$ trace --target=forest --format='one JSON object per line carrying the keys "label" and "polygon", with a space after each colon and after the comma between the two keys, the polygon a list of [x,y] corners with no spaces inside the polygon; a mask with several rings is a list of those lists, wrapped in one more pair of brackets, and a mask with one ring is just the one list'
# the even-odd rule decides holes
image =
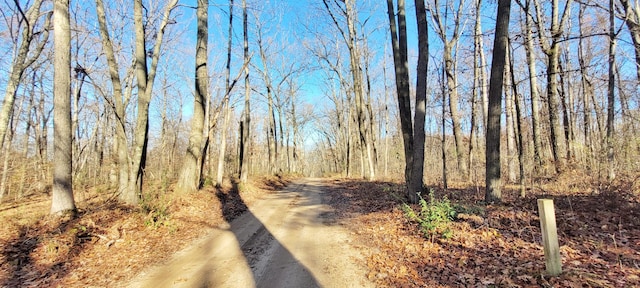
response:
{"label": "forest", "polygon": [[[290,187],[320,186],[328,226],[339,225],[354,234],[352,249],[362,254],[363,275],[376,286],[411,287],[628,287],[640,285],[640,93],[640,0],[446,0],[386,1],[322,0],[303,1],[207,0],[17,0],[0,2],[0,87],[4,87],[0,118],[0,287],[121,286],[149,267],[159,265],[200,237],[253,211],[254,206]],[[546,273],[537,199],[554,199],[563,270],[559,276]]]}

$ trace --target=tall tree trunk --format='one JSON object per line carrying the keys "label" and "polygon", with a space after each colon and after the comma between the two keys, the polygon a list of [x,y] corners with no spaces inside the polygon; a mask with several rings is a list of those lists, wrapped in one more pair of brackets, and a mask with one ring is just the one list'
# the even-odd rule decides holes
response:
{"label": "tall tree trunk", "polygon": [[414,203],[418,201],[418,193],[423,193],[424,187],[423,177],[424,171],[425,130],[427,82],[429,49],[428,29],[426,11],[424,0],[417,0],[415,7],[416,19],[418,30],[418,40],[419,52],[417,64],[416,95],[414,126],[413,143],[414,144],[411,180],[409,186],[409,201]]}
{"label": "tall tree trunk", "polygon": [[445,45],[444,50],[444,58],[447,84],[448,90],[447,90],[449,97],[449,108],[453,127],[454,141],[457,161],[459,172],[462,176],[465,180],[468,173],[466,154],[464,151],[463,132],[462,134],[460,115],[458,109],[458,97],[457,78],[454,66],[454,60],[452,56],[452,47],[449,45]]}
{"label": "tall tree trunk", "polygon": [[498,0],[498,4],[496,26],[496,35],[494,41],[494,45],[491,72],[489,91],[489,105],[488,122],[486,142],[486,189],[485,202],[489,202],[501,201],[501,184],[500,149],[501,119],[502,94],[506,56],[508,45],[508,35],[510,10],[511,0]]}
{"label": "tall tree trunk", "polygon": [[394,9],[392,0],[387,0],[387,9],[389,21],[394,60],[396,91],[398,102],[399,115],[403,140],[405,163],[405,182],[407,186],[407,196],[411,199],[413,192],[409,191],[409,186],[411,179],[413,163],[413,126],[411,118],[411,110],[408,67],[408,57],[405,6],[405,0],[397,0],[397,23],[396,20],[396,10]]}
{"label": "tall tree trunk", "polygon": [[[367,115],[364,117],[368,119],[368,140],[371,144],[371,149],[367,151],[369,154],[370,166],[374,168],[373,171],[377,170],[378,166],[378,149],[376,145],[376,138],[374,126],[375,120],[375,115],[372,108],[371,85],[371,77],[369,72],[370,58],[368,51],[364,56],[365,74],[366,82],[365,103],[365,107]],[[367,45],[366,40],[363,44]],[[369,46],[365,46],[367,50]],[[366,39],[366,36],[361,36]]]}
{"label": "tall tree trunk", "polygon": [[534,157],[534,170],[535,172],[537,167],[542,167],[543,163],[543,158],[542,154],[543,148],[541,132],[540,105],[541,102],[538,87],[536,62],[533,36],[533,20],[531,8],[531,0],[526,0],[525,5],[518,1],[517,2],[522,8],[525,15],[524,33],[525,35],[525,48],[527,65],[529,74],[529,89],[531,96],[531,104]]}
{"label": "tall tree trunk", "polygon": [[268,119],[267,127],[268,157],[268,172],[272,174],[277,172],[276,164],[278,156],[277,134],[273,98],[273,88],[271,78],[269,74],[269,65],[267,61],[266,53],[263,45],[262,30],[261,32],[262,27],[260,25],[257,32],[257,40],[260,58],[263,65],[263,72],[262,70],[263,78],[267,91]]}
{"label": "tall tree trunk", "polygon": [[386,58],[387,60],[386,44],[385,47],[385,52],[383,58],[383,72],[384,94],[384,133],[380,133],[381,137],[384,135],[384,176],[387,177],[389,176],[388,166],[389,162],[389,123],[390,119],[389,114],[389,93],[387,83],[387,74],[386,69],[387,65]]}
{"label": "tall tree trunk", "polygon": [[71,79],[70,75],[71,63],[70,61],[71,53],[70,47],[71,43],[71,38],[69,12],[69,0],[56,0],[54,3],[54,51],[55,55],[54,66],[54,160],[52,202],[51,206],[50,213],[54,215],[58,215],[69,212],[75,215],[76,209],[73,195],[72,182],[72,142],[73,134],[72,130],[70,93]]}
{"label": "tall tree trunk", "polygon": [[96,12],[100,28],[100,32],[102,40],[102,45],[107,59],[113,92],[113,108],[116,119],[116,125],[115,129],[116,135],[114,145],[114,150],[117,154],[118,178],[118,187],[119,195],[123,195],[127,189],[129,178],[129,170],[130,164],[129,162],[127,138],[125,127],[126,121],[125,108],[128,98],[123,100],[124,92],[123,94],[122,85],[119,73],[119,68],[106,22],[106,16],[104,10],[104,5],[102,0],[96,0]]}
{"label": "tall tree trunk", "polygon": [[177,185],[177,190],[181,192],[194,192],[202,186],[202,181],[201,177],[202,173],[203,149],[205,140],[204,133],[209,133],[204,124],[205,124],[206,97],[208,97],[208,71],[207,67],[208,47],[208,0],[198,0],[197,13],[197,37],[195,67],[195,86],[193,116],[191,122],[191,131],[188,145],[182,168]]}
{"label": "tall tree trunk", "polygon": [[136,74],[138,93],[138,97],[137,116],[131,156],[127,189],[120,195],[120,199],[129,204],[137,204],[141,195],[146,164],[146,160],[148,144],[149,122],[149,106],[152,95],[153,83],[155,78],[158,61],[165,28],[168,24],[171,11],[177,4],[177,0],[173,0],[167,5],[162,18],[159,29],[156,35],[156,39],[151,58],[151,65],[147,67],[147,55],[143,17],[141,0],[134,0],[134,28],[136,37],[134,58],[136,65]]}
{"label": "tall tree trunk", "polygon": [[226,148],[226,133],[228,128],[228,124],[231,112],[231,106],[229,105],[230,89],[230,72],[233,31],[233,14],[234,0],[229,0],[229,19],[228,36],[226,61],[225,76],[225,93],[222,104],[223,114],[223,124],[221,130],[220,139],[216,180],[216,186],[220,186],[222,184],[224,172],[224,167]]}
{"label": "tall tree trunk", "polygon": [[[586,168],[590,169],[592,165],[591,161],[593,157],[593,147],[591,144],[591,131],[590,127],[591,123],[591,108],[589,95],[593,92],[593,87],[587,73],[587,60],[585,56],[584,38],[579,36],[578,49],[578,60],[580,68],[581,83],[583,111],[583,119],[582,119],[584,139],[583,145],[589,149],[588,154],[583,156]],[[579,11],[578,21],[580,36],[584,35],[583,27],[584,25],[584,12],[586,7],[582,4]]]}
{"label": "tall tree trunk", "polygon": [[347,25],[347,33],[343,35],[349,51],[350,59],[350,68],[352,76],[355,100],[356,117],[358,128],[361,149],[367,149],[362,151],[366,153],[368,162],[368,173],[366,176],[367,179],[375,179],[375,170],[373,156],[371,152],[372,146],[368,136],[369,132],[366,123],[366,116],[364,113],[364,89],[362,75],[362,68],[360,62],[361,53],[357,41],[357,30],[356,32],[357,15],[353,7],[355,0],[345,0],[345,13]]}
{"label": "tall tree trunk", "polygon": [[504,85],[505,89],[504,93],[505,97],[505,114],[507,141],[506,140],[507,148],[506,160],[507,168],[507,183],[515,183],[516,179],[516,164],[515,157],[516,151],[516,138],[517,131],[515,131],[515,113],[514,104],[516,95],[513,92],[512,87],[517,84],[511,82],[513,71],[511,71],[511,64],[510,53],[506,53],[506,57],[505,73],[507,76],[504,80]]}
{"label": "tall tree trunk", "polygon": [[524,198],[526,196],[525,191],[525,177],[524,148],[523,123],[523,110],[520,99],[521,97],[518,91],[516,83],[514,70],[513,49],[511,45],[511,41],[509,41],[508,52],[508,58],[509,60],[507,64],[510,72],[509,75],[511,79],[512,86],[511,87],[513,92],[514,100],[516,123],[517,132],[515,133],[517,136],[517,144],[519,168],[519,177],[520,197]]}
{"label": "tall tree trunk", "polygon": [[457,61],[457,57],[454,50],[462,33],[463,20],[461,14],[465,7],[465,1],[460,1],[453,20],[453,30],[449,31],[450,24],[446,22],[448,12],[442,12],[438,2],[433,4],[434,6],[430,8],[433,22],[433,27],[443,44],[443,59],[446,76],[447,95],[449,96],[449,106],[453,128],[454,139],[457,163],[460,174],[466,182],[468,174],[467,159],[466,161],[467,154],[464,150],[464,136],[462,132],[460,116],[458,109],[459,96],[458,94]]}
{"label": "tall tree trunk", "polygon": [[[249,67],[245,65],[245,95],[243,119],[241,125],[240,158],[240,179],[242,183],[246,183],[248,179],[249,167],[249,154],[248,156],[249,149],[250,127],[250,90]],[[244,56],[245,62],[249,62],[248,29],[247,25],[248,25],[246,0],[242,0],[243,14],[243,28]]]}
{"label": "tall tree trunk", "polygon": [[[560,100],[563,117],[563,127],[564,137],[566,144],[565,156],[568,161],[572,161],[574,157],[573,116],[572,108],[573,106],[573,87],[571,78],[564,75],[558,79],[560,79]],[[559,64],[560,71],[572,71],[569,60],[568,49],[563,49],[566,61],[566,68],[560,60]]]}
{"label": "tall tree trunk", "polygon": [[[538,18],[537,25],[538,23],[539,38],[542,49],[547,57],[547,103],[549,115],[551,145],[556,173],[560,172],[564,169],[566,157],[561,152],[565,150],[565,141],[559,118],[560,116],[559,111],[560,101],[558,93],[559,61],[560,52],[559,48],[564,25],[567,21],[571,7],[572,0],[567,0],[564,9],[562,17],[559,16],[560,10],[559,0],[552,0],[551,25],[550,29],[543,28],[542,13],[542,7],[539,0],[534,0],[536,12]],[[549,37],[544,36],[542,31],[549,31],[550,35]]]}
{"label": "tall tree trunk", "polygon": [[482,126],[484,131],[486,132],[488,101],[486,90],[487,91],[485,65],[486,67],[483,45],[481,22],[481,8],[482,0],[476,0],[474,39],[474,64],[473,77],[474,81],[473,92],[471,104],[471,124],[470,139],[468,155],[468,166],[471,172],[471,167],[473,166],[475,150],[474,141],[477,141],[478,136],[476,132],[478,130],[478,122],[477,111],[478,101],[480,104],[483,124]]}
{"label": "tall tree trunk", "polygon": [[616,46],[615,17],[614,12],[615,0],[609,0],[609,35],[608,80],[607,107],[606,141],[607,156],[608,164],[608,179],[612,180],[616,178],[615,165],[615,156],[613,144],[614,138],[615,96],[615,72],[616,58],[615,60]]}
{"label": "tall tree trunk", "polygon": [[548,106],[550,129],[551,145],[554,162],[557,174],[564,169],[564,155],[561,154],[564,149],[564,139],[559,118],[560,111],[559,110],[560,101],[558,93],[558,79],[557,79],[559,71],[558,66],[559,48],[557,43],[553,43],[547,55],[548,59],[547,66],[547,88]]}
{"label": "tall tree trunk", "polygon": [[293,81],[289,81],[290,93],[291,109],[291,113],[292,145],[292,173],[299,173],[298,168],[299,157],[298,146],[299,124],[297,119],[296,110],[296,96],[293,87],[294,84]]}
{"label": "tall tree trunk", "polygon": [[442,103],[441,108],[441,149],[442,171],[443,187],[445,190],[448,189],[448,170],[446,150],[446,114],[447,110],[446,99],[447,92],[445,70],[443,64],[440,77],[441,99]]}

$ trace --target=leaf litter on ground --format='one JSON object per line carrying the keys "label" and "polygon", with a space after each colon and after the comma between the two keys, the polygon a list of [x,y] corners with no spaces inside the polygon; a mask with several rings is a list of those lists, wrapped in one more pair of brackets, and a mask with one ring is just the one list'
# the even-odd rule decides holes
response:
{"label": "leaf litter on ground", "polygon": [[0,287],[117,287],[138,274],[147,267],[164,262],[173,254],[199,238],[204,236],[215,227],[224,226],[229,221],[243,213],[247,205],[266,194],[285,186],[289,180],[278,177],[264,177],[251,182],[239,193],[231,193],[235,186],[228,181],[219,188],[208,187],[198,192],[180,195],[171,192],[161,193],[159,187],[149,187],[144,191],[151,191],[150,204],[143,209],[121,204],[111,199],[112,194],[98,191],[84,191],[79,194],[85,198],[78,202],[79,212],[76,218],[50,218],[46,213],[50,204],[50,197],[46,194],[32,195],[27,199],[0,204],[0,258]]}
{"label": "leaf litter on ground", "polygon": [[[526,198],[520,198],[518,189],[505,189],[503,203],[483,206],[483,189],[472,187],[445,190],[438,188],[434,189],[436,199],[447,196],[460,212],[456,220],[450,224],[451,236],[447,238],[425,236],[415,222],[409,220],[400,208],[398,196],[404,194],[402,185],[398,182],[371,182],[334,178],[326,198],[340,222],[354,230],[358,237],[359,247],[364,251],[369,279],[385,287],[640,287],[640,232],[639,189],[633,178],[623,178],[607,185],[584,182],[584,175],[573,175],[561,180],[545,183],[541,189],[533,189]],[[554,198],[563,268],[563,273],[557,277],[546,276],[536,199]],[[416,212],[421,208],[414,205]]]}

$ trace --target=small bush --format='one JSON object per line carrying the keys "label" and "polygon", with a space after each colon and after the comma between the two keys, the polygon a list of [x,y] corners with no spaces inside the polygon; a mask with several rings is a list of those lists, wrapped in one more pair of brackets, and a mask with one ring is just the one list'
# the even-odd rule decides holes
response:
{"label": "small bush", "polygon": [[161,226],[170,226],[170,220],[169,209],[171,202],[162,199],[166,197],[159,197],[156,195],[145,195],[142,200],[140,206],[143,212],[147,214],[145,218],[144,224],[149,227],[153,228],[157,228]]}
{"label": "small bush", "polygon": [[405,203],[402,204],[402,209],[408,219],[418,223],[423,234],[427,237],[431,238],[437,235],[444,238],[449,238],[452,236],[452,232],[449,227],[450,222],[456,218],[457,212],[446,196],[440,200],[436,200],[432,191],[429,192],[429,203],[418,192],[420,211],[416,212],[412,207]]}

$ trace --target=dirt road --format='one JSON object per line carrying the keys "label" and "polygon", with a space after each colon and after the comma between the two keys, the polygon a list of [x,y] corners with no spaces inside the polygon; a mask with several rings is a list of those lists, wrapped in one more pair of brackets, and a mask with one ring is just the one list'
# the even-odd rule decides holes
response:
{"label": "dirt road", "polygon": [[320,179],[304,179],[296,181],[283,190],[272,194],[250,206],[247,212],[233,221],[226,227],[219,227],[208,236],[186,249],[180,252],[165,266],[155,267],[140,275],[130,283],[128,287],[374,287],[366,280],[364,268],[357,265],[356,260],[360,255],[352,246],[351,234],[329,217],[331,209],[322,202],[323,185]]}

